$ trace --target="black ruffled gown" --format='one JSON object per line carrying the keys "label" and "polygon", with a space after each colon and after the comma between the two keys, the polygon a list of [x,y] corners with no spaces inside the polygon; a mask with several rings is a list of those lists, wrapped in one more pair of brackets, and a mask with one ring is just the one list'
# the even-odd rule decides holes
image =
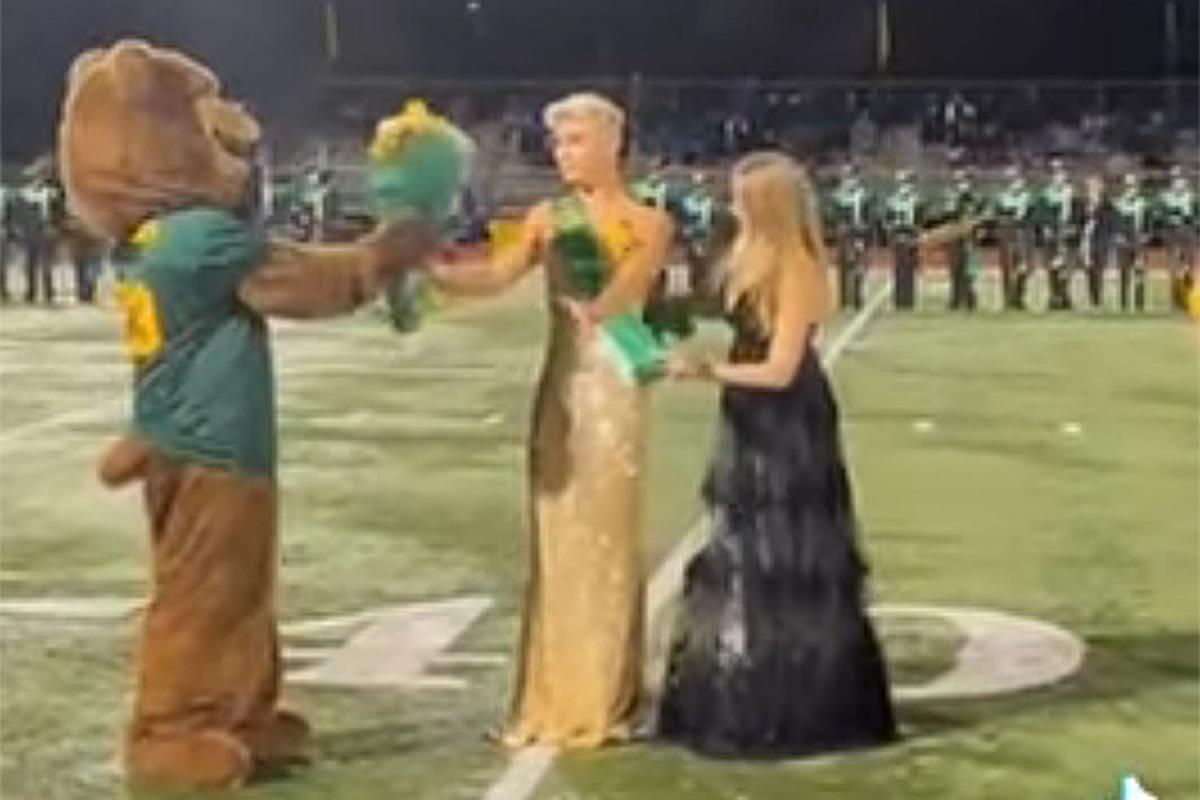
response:
{"label": "black ruffled gown", "polygon": [[[786,389],[771,391],[726,387],[721,395],[719,438],[702,492],[713,522],[711,538],[686,569],[683,613],[670,658],[659,720],[660,734],[708,755],[734,757],[790,757],[886,743],[897,736],[885,665],[864,606],[865,563],[857,547],[852,495],[839,441],[837,408],[818,356],[810,344],[794,379]],[[748,313],[731,316],[735,332],[731,361],[763,360],[769,344]]]}

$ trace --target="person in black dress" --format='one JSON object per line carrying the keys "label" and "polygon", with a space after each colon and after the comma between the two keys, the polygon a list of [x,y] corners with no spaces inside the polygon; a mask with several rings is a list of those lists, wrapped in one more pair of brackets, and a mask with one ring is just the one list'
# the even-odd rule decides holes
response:
{"label": "person in black dress", "polygon": [[756,152],[735,166],[732,189],[740,229],[722,276],[723,301],[735,336],[728,360],[709,362],[674,353],[669,364],[672,377],[709,379],[722,385],[718,439],[702,492],[711,519],[711,538],[686,568],[682,612],[668,664],[659,713],[658,734],[708,755],[734,757],[791,757],[882,744],[897,737],[884,659],[864,606],[866,567],[857,543],[852,494],[839,440],[837,407],[813,344],[814,330],[829,308],[829,289],[815,195],[803,168],[784,154]]}

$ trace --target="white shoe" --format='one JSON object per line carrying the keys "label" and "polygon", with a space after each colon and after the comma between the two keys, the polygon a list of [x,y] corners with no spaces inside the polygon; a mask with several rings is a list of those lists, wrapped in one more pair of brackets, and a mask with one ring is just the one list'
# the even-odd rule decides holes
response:
{"label": "white shoe", "polygon": [[1140,784],[1136,777],[1128,775],[1122,779],[1121,784],[1120,800],[1158,800],[1155,796],[1146,791]]}

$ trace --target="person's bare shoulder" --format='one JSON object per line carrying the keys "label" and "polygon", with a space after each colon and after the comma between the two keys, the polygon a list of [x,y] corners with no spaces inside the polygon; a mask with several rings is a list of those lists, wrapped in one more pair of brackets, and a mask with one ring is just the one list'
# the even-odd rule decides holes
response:
{"label": "person's bare shoulder", "polygon": [[524,218],[523,225],[525,236],[537,242],[545,242],[552,227],[552,201],[542,201],[529,208]]}
{"label": "person's bare shoulder", "polygon": [[640,204],[632,203],[629,218],[638,239],[648,242],[664,242],[669,240],[672,232],[672,222],[669,215],[658,209]]}
{"label": "person's bare shoulder", "polygon": [[552,217],[552,202],[548,200],[544,200],[532,206],[527,213],[525,219],[527,224],[542,229],[547,227]]}

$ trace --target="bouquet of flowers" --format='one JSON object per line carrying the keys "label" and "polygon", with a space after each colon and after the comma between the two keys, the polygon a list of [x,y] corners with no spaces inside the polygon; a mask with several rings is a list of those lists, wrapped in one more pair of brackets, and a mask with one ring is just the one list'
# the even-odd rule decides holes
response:
{"label": "bouquet of flowers", "polygon": [[[383,219],[412,215],[427,220],[447,234],[467,178],[475,149],[473,142],[465,133],[444,118],[431,112],[424,102],[410,99],[400,113],[380,120],[368,151],[368,188],[374,212]],[[422,318],[446,303],[424,273],[409,273],[398,278],[385,294],[393,326],[402,333],[416,329]]]}

